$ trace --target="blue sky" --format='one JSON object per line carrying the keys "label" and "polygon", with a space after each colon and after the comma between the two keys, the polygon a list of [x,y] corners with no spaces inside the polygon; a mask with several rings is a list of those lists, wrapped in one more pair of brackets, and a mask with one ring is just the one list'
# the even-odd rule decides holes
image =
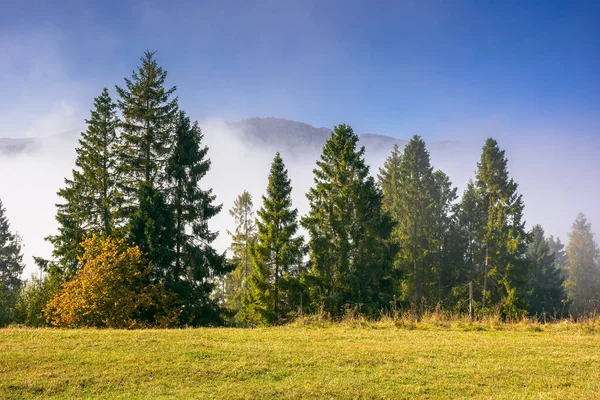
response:
{"label": "blue sky", "polygon": [[[181,105],[196,119],[216,117],[235,119],[257,116],[277,116],[329,127],[342,122],[351,123],[358,132],[373,132],[403,137],[419,132],[427,139],[479,138],[484,136],[573,135],[590,138],[600,133],[600,1],[375,1],[263,1],[117,2],[0,1],[1,87],[0,136],[35,134],[37,125],[32,122],[41,113],[50,120],[43,130],[79,128],[91,104],[91,100],[105,85],[111,88],[131,73],[144,49],[158,50],[158,60],[169,72],[169,84],[177,85]],[[7,117],[21,114],[26,124]]]}

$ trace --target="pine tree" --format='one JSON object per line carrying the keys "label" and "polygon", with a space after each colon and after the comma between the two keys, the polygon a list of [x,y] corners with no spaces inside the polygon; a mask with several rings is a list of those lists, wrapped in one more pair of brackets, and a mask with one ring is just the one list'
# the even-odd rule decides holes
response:
{"label": "pine tree", "polygon": [[454,291],[456,296],[465,299],[468,295],[466,284],[471,281],[474,283],[474,298],[483,298],[482,285],[477,284],[483,282],[483,269],[482,260],[484,259],[485,251],[483,247],[483,237],[485,230],[486,219],[485,215],[486,209],[483,198],[472,180],[470,179],[464,192],[457,212],[458,236],[459,241],[458,246],[462,248],[462,258],[456,270]]}
{"label": "pine tree", "polygon": [[528,312],[533,315],[541,315],[545,313],[559,316],[562,312],[566,301],[566,297],[563,286],[563,280],[560,275],[560,271],[555,266],[555,255],[553,254],[547,241],[544,237],[544,229],[539,225],[535,225],[530,234],[531,241],[526,252],[526,258],[531,263],[529,283],[530,290]]}
{"label": "pine tree", "polygon": [[231,269],[224,253],[218,253],[211,245],[219,234],[210,230],[207,222],[221,211],[223,205],[214,205],[215,198],[211,189],[205,190],[201,188],[201,182],[210,169],[211,162],[207,157],[208,147],[202,145],[203,135],[197,123],[192,123],[183,111],[179,111],[176,119],[175,140],[172,153],[168,161],[166,170],[170,207],[173,214],[173,264],[167,263],[166,287],[176,293],[184,304],[183,321],[188,324],[198,324],[216,320],[219,306],[209,297],[214,288],[214,281],[221,277]]}
{"label": "pine tree", "polygon": [[599,264],[600,251],[594,239],[591,225],[583,214],[580,213],[572,225],[572,229],[569,235],[569,241],[566,252],[567,254],[567,261],[565,266],[568,276],[565,285],[569,298],[572,302],[571,310],[577,314],[584,314],[598,308],[600,304],[600,269]]}
{"label": "pine tree", "polygon": [[21,241],[19,236],[11,232],[10,228],[10,224],[6,215],[6,211],[0,199],[0,327],[4,326],[13,321],[15,308],[18,297],[22,284],[21,275],[25,266],[22,261],[23,257],[21,250]]}
{"label": "pine tree", "polygon": [[297,236],[298,224],[297,220],[298,210],[292,208],[291,194],[292,188],[288,173],[281,156],[277,153],[271,166],[266,194],[262,199],[264,203],[258,213],[257,225],[258,235],[256,241],[250,244],[250,256],[253,268],[249,278],[250,290],[244,299],[244,305],[250,321],[266,324],[270,324],[285,320],[288,314],[294,310],[296,297],[294,291],[297,286],[297,281],[301,266],[304,249],[302,236]]}
{"label": "pine tree", "polygon": [[129,228],[129,239],[139,248],[152,264],[152,277],[155,282],[164,283],[172,280],[172,264],[174,260],[175,230],[172,207],[168,204],[163,193],[154,188],[148,182],[142,182],[139,192],[138,206],[130,217]]}
{"label": "pine tree", "polygon": [[391,218],[382,210],[382,195],[364,161],[364,148],[357,149],[358,137],[349,125],[338,125],[324,145],[322,154],[314,171],[314,185],[307,194],[310,204],[309,214],[301,221],[310,236],[309,249],[311,271],[307,278],[313,305],[333,314],[340,314],[346,305],[364,307],[363,311],[374,313],[384,306],[388,306],[394,292],[394,272],[392,266],[397,248],[389,241],[393,225]]}
{"label": "pine tree", "polygon": [[257,232],[253,207],[252,197],[249,192],[245,191],[237,197],[232,208],[229,212],[234,219],[236,226],[235,232],[228,232],[231,237],[230,249],[232,253],[231,263],[236,267],[231,273],[227,275],[223,283],[225,287],[223,290],[224,301],[228,309],[234,313],[238,313],[242,307],[242,300],[247,290],[249,289],[248,280],[252,267],[249,253],[250,247],[256,240]]}
{"label": "pine tree", "polygon": [[401,153],[397,144],[395,144],[392,152],[386,159],[382,168],[379,169],[378,180],[379,186],[381,187],[383,196],[382,201],[382,209],[386,212],[395,220],[397,220],[399,212],[397,199],[400,192],[400,167],[402,159]]}
{"label": "pine tree", "polygon": [[59,234],[47,238],[54,246],[53,254],[66,280],[72,279],[79,269],[78,257],[82,255],[81,243],[84,237],[92,233],[110,235],[122,225],[119,219],[121,204],[121,196],[117,187],[118,177],[116,170],[118,158],[117,154],[118,136],[117,129],[119,121],[116,115],[116,106],[105,88],[100,96],[96,97],[90,119],[86,120],[87,130],[81,134],[77,150],[76,169],[72,170],[72,179],[65,179],[65,186],[57,193],[65,202],[56,205],[58,209],[56,218],[59,224]]}
{"label": "pine tree", "polygon": [[124,118],[122,125],[123,131],[122,135],[123,141],[120,151],[120,170],[122,180],[121,184],[127,205],[127,214],[134,212],[138,200],[142,182],[146,182],[152,188],[163,188],[165,184],[165,167],[171,151],[173,128],[177,112],[177,98],[171,99],[176,87],[168,89],[164,88],[167,72],[159,66],[154,58],[154,52],[146,51],[141,59],[142,65],[132,73],[132,79],[125,78],[125,88],[115,87],[119,96],[118,104]]}
{"label": "pine tree", "polygon": [[430,164],[430,157],[424,141],[416,134],[405,147],[400,166],[400,192],[398,196],[399,208],[398,229],[400,233],[400,254],[403,272],[406,277],[403,296],[409,300],[409,290],[414,293],[412,300],[416,306],[420,304],[424,289],[424,280],[431,274],[428,270],[431,265],[427,265],[425,257],[431,250],[435,209],[435,183],[433,170]]}
{"label": "pine tree", "polygon": [[156,63],[153,52],[146,51],[141,59],[141,66],[133,71],[131,79],[125,78],[125,88],[115,87],[119,96],[118,105],[124,119],[121,123],[122,131],[122,142],[119,149],[119,161],[118,170],[121,178],[119,184],[124,200],[123,215],[128,224],[129,238],[141,249],[152,264],[152,277],[166,284],[174,281],[174,272],[176,233],[174,207],[170,201],[167,168],[169,160],[173,153],[177,126],[177,99],[172,99],[176,87],[168,89],[164,88],[167,72]]}
{"label": "pine tree", "polygon": [[[517,317],[525,308],[525,293],[527,282],[527,264],[522,257],[524,252],[527,237],[522,219],[523,205],[522,197],[517,191],[518,186],[513,179],[509,178],[505,153],[494,139],[489,138],[484,145],[476,176],[476,183],[486,206],[485,217],[486,225],[484,229],[483,240],[485,251],[483,282],[483,305],[485,309],[488,298],[500,306],[500,310],[503,315],[509,317]],[[490,290],[490,283],[494,285],[494,290]]]}
{"label": "pine tree", "polygon": [[430,252],[433,265],[433,271],[435,278],[434,282],[429,281],[429,297],[440,303],[448,301],[449,290],[452,285],[454,265],[459,261],[462,255],[456,247],[455,241],[457,240],[457,206],[455,202],[457,198],[457,188],[453,187],[448,175],[440,170],[433,172],[433,212],[432,235],[430,239]]}
{"label": "pine tree", "polygon": [[547,240],[551,252],[555,257],[554,265],[556,269],[560,272],[562,278],[566,281],[567,277],[567,272],[565,267],[567,260],[564,244],[561,241],[559,237],[555,238],[551,235]]}

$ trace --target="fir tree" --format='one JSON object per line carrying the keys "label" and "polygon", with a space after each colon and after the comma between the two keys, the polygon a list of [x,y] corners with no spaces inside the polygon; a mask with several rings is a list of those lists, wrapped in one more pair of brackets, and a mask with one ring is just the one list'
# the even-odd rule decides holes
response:
{"label": "fir tree", "polygon": [[404,273],[407,279],[403,294],[406,299],[410,298],[408,291],[414,293],[412,299],[416,306],[420,304],[424,288],[424,282],[429,273],[425,257],[431,249],[435,208],[435,184],[433,170],[430,164],[430,157],[424,142],[419,136],[415,135],[405,147],[400,166],[400,191],[398,195],[399,209],[398,228],[400,235],[400,255]]}
{"label": "fir tree", "polygon": [[568,278],[565,284],[568,296],[572,303],[571,310],[577,314],[584,314],[597,309],[600,303],[600,270],[599,263],[600,251],[594,239],[594,236],[590,224],[584,215],[580,213],[572,225],[572,229],[569,235],[569,241],[566,252],[567,256],[567,261],[565,266],[568,276]]}
{"label": "fir tree", "polygon": [[90,119],[86,120],[87,130],[80,135],[79,146],[76,150],[77,156],[71,179],[65,179],[65,186],[57,193],[65,202],[56,205],[58,209],[56,217],[59,224],[59,234],[47,238],[54,246],[53,254],[57,261],[65,279],[72,279],[79,269],[78,257],[82,255],[81,243],[84,237],[92,233],[110,235],[122,225],[119,219],[121,204],[121,196],[117,187],[118,177],[116,170],[118,158],[117,149],[119,138],[117,133],[118,121],[116,114],[116,106],[111,99],[106,87],[100,96],[96,97]]}
{"label": "fir tree", "polygon": [[547,240],[551,252],[554,256],[554,264],[556,269],[560,272],[561,276],[565,281],[567,278],[567,272],[565,267],[567,260],[564,244],[561,241],[559,237],[555,238],[551,235]]}
{"label": "fir tree", "polygon": [[398,206],[398,196],[400,192],[400,167],[402,159],[401,153],[397,144],[395,144],[392,152],[386,159],[382,168],[379,169],[378,182],[383,194],[382,203],[383,210],[389,214],[395,220],[397,220],[399,215]]}
{"label": "fir tree", "polygon": [[10,224],[6,215],[6,211],[0,199],[0,326],[4,326],[13,321],[15,308],[18,297],[22,284],[21,277],[24,267],[22,260],[23,256],[21,250],[21,241],[19,236],[11,232],[10,228]]}
{"label": "fir tree", "polygon": [[294,289],[298,287],[297,280],[304,250],[302,236],[297,236],[298,225],[297,220],[298,210],[292,208],[291,194],[292,188],[288,173],[281,156],[277,153],[271,166],[266,194],[262,199],[264,203],[258,213],[257,225],[258,233],[256,241],[250,245],[250,256],[253,266],[252,272],[249,278],[250,290],[244,299],[244,303],[249,320],[268,324],[284,320],[290,312],[294,311],[295,302]]}
{"label": "fir tree", "polygon": [[136,244],[152,264],[152,278],[157,282],[164,283],[172,280],[172,263],[174,259],[175,231],[172,208],[167,202],[162,192],[154,188],[148,182],[143,182],[140,187],[138,205],[130,219],[129,226],[130,231],[129,235],[132,242]]}
{"label": "fir tree", "polygon": [[537,315],[541,315],[545,312],[551,315],[559,315],[563,310],[566,301],[566,297],[563,286],[563,280],[560,275],[560,271],[555,266],[555,257],[550,248],[547,241],[544,237],[544,229],[539,225],[535,225],[530,234],[531,241],[526,252],[526,257],[530,264],[530,272],[529,287],[531,292],[529,296],[529,304],[528,309],[530,314]]}
{"label": "fir tree", "polygon": [[[485,204],[485,225],[483,237],[485,252],[483,279],[483,305],[485,309],[488,298],[499,305],[501,313],[505,316],[516,317],[525,309],[525,303],[527,279],[527,265],[523,258],[527,238],[522,219],[523,207],[522,197],[517,191],[518,186],[513,179],[509,178],[505,153],[494,139],[489,138],[484,145],[476,176],[476,183]],[[490,282],[494,285],[494,290],[490,290]]]}
{"label": "fir tree", "polygon": [[177,111],[177,99],[172,97],[176,88],[167,89],[163,87],[168,73],[159,66],[154,58],[154,52],[146,51],[141,59],[142,64],[137,70],[132,72],[132,79],[125,78],[125,88],[115,87],[119,96],[118,104],[124,119],[122,123],[123,133],[123,142],[120,152],[120,169],[122,180],[121,185],[128,204],[128,215],[134,211],[141,187],[141,183],[145,182],[153,188],[163,188],[165,183],[165,167],[171,151],[173,127]]}
{"label": "fir tree", "polygon": [[[392,152],[386,159],[382,168],[379,169],[378,180],[379,185],[382,190],[382,210],[388,214],[394,223],[394,227],[389,241],[398,246],[401,240],[398,222],[401,216],[399,197],[401,192],[400,185],[400,168],[402,157],[397,143]],[[395,256],[393,266],[396,271],[400,271],[400,257]]]}
{"label": "fir tree", "polygon": [[227,275],[223,283],[225,287],[223,291],[224,300],[228,309],[235,313],[239,312],[242,307],[242,300],[246,292],[249,288],[248,281],[249,275],[252,269],[252,265],[249,254],[250,246],[256,241],[257,231],[253,206],[252,197],[249,192],[245,191],[237,197],[232,208],[229,212],[234,219],[236,227],[235,232],[228,232],[231,237],[230,249],[232,253],[231,263],[236,267],[231,273]]}
{"label": "fir tree", "polygon": [[125,78],[125,88],[115,87],[119,96],[118,105],[124,119],[121,123],[122,131],[122,141],[119,151],[119,164],[118,168],[121,178],[119,185],[122,191],[124,200],[123,214],[128,223],[129,238],[142,250],[152,265],[152,278],[163,283],[173,282],[175,269],[173,265],[176,258],[176,231],[174,209],[169,197],[167,166],[170,158],[174,152],[175,133],[176,127],[177,99],[172,99],[176,87],[168,89],[164,88],[167,72],[156,63],[153,52],[146,51],[141,59],[141,66],[133,71],[131,79]]}
{"label": "fir tree", "polygon": [[382,208],[382,195],[364,162],[364,148],[357,149],[358,137],[349,125],[338,125],[324,145],[322,154],[314,171],[314,185],[307,194],[310,204],[309,214],[301,221],[310,236],[309,249],[311,271],[307,278],[313,304],[333,314],[341,313],[345,305],[362,306],[366,312],[376,312],[383,306],[388,306],[394,291],[394,273],[392,265],[397,248],[389,241],[393,226],[392,221]]}
{"label": "fir tree", "polygon": [[434,186],[433,191],[433,214],[432,235],[430,239],[430,253],[433,265],[432,271],[435,277],[434,281],[429,283],[430,298],[440,303],[447,301],[450,287],[452,286],[453,265],[456,265],[462,255],[456,247],[457,233],[457,226],[456,222],[457,212],[457,206],[455,202],[457,198],[457,188],[453,187],[448,175],[440,170],[438,170],[433,173]]}
{"label": "fir tree", "polygon": [[470,179],[464,192],[457,213],[458,235],[460,243],[459,246],[462,246],[463,257],[456,270],[454,291],[458,297],[465,298],[469,295],[466,290],[466,285],[469,281],[473,281],[474,285],[474,296],[481,299],[483,295],[481,282],[483,282],[483,268],[482,261],[484,258],[485,251],[483,247],[483,240],[484,228],[486,223],[485,214],[486,209],[483,198],[472,180]]}
{"label": "fir tree", "polygon": [[175,140],[172,153],[167,164],[168,191],[170,204],[173,215],[174,231],[173,242],[173,262],[166,277],[167,289],[173,290],[179,297],[184,305],[182,320],[189,324],[197,324],[217,319],[218,305],[209,297],[214,288],[214,282],[231,269],[227,261],[224,253],[218,253],[211,245],[219,234],[210,230],[207,222],[221,211],[223,205],[214,205],[215,198],[211,189],[205,190],[201,188],[201,182],[210,169],[210,161],[207,157],[208,147],[202,145],[203,135],[196,122],[192,124],[184,112],[180,111],[176,119]]}

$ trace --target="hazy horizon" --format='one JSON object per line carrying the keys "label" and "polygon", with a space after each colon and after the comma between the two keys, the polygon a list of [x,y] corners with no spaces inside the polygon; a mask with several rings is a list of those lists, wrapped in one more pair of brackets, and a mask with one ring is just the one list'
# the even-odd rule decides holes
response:
{"label": "hazy horizon", "polygon": [[[594,167],[585,175],[585,164],[598,167],[595,149],[561,142],[534,143],[524,139],[519,142],[500,141],[500,147],[506,150],[510,175],[516,180],[525,202],[525,218],[528,230],[535,224],[541,224],[548,235],[558,236],[566,245],[571,224],[579,212],[583,212],[591,222],[595,233],[600,231],[600,209],[594,206],[591,200],[600,194],[596,185],[583,186],[583,181],[594,179]],[[63,179],[69,175],[74,165],[77,134],[45,137],[38,147],[9,156],[3,155],[0,159],[0,198],[4,202],[12,228],[23,236],[26,267],[24,275],[37,271],[31,256],[49,257],[52,247],[43,237],[54,233],[57,225],[54,219],[56,210],[54,204],[60,200],[55,192],[63,186]],[[223,211],[209,222],[211,229],[221,232],[214,245],[222,252],[230,245],[227,230],[234,230],[233,220],[228,213],[236,196],[246,189],[252,194],[255,208],[261,207],[261,196],[265,191],[270,164],[277,148],[243,141],[239,131],[219,118],[200,122],[212,164],[211,171],[201,183],[202,188],[213,188],[219,204],[223,203]],[[462,153],[456,155],[442,151],[431,151],[433,167],[445,171],[459,190],[459,198],[469,179],[474,177],[483,141],[463,140]],[[312,183],[312,170],[318,154],[290,154],[284,151],[283,156],[292,180],[294,205],[302,216],[309,210],[305,194]],[[367,152],[366,159],[371,167],[371,174],[375,175],[389,152],[374,154]]]}

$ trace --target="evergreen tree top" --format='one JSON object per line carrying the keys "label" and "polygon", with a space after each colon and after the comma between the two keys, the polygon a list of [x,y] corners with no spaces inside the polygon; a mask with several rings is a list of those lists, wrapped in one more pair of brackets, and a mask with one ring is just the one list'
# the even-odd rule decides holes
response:
{"label": "evergreen tree top", "polygon": [[497,141],[492,138],[488,138],[483,146],[482,151],[481,158],[477,165],[476,177],[478,188],[485,193],[495,197],[499,195],[509,196],[517,190],[517,184],[509,177],[507,165],[508,161],[505,155],[505,150],[501,150]]}
{"label": "evergreen tree top", "polygon": [[0,199],[0,283],[8,284],[11,288],[17,288],[20,284],[20,276],[24,268],[22,261],[20,238],[18,234],[15,234],[10,231],[10,224],[6,215],[6,211]]}
{"label": "evergreen tree top", "polygon": [[130,129],[134,128],[126,121],[133,120],[142,120],[147,119],[154,125],[159,125],[167,123],[173,118],[178,107],[178,102],[177,97],[170,99],[176,90],[176,86],[166,89],[164,85],[167,77],[167,71],[160,67],[154,57],[156,52],[151,52],[146,50],[144,54],[140,59],[142,63],[138,69],[133,71],[131,79],[125,78],[125,89],[116,86],[116,90],[120,97],[118,104],[121,109],[126,120],[125,127]]}
{"label": "evergreen tree top", "polygon": [[[359,138],[350,126],[345,124],[341,124],[335,127],[324,145],[320,159],[316,161],[317,167],[313,170],[314,176],[314,181],[319,188],[321,184],[328,182],[327,185],[332,184],[340,187],[345,185],[350,182],[363,182],[366,178],[374,183],[374,180],[369,175],[369,168],[365,163],[364,156],[365,150],[364,146],[357,149]],[[309,199],[315,195],[317,189],[313,187],[307,195]]]}

